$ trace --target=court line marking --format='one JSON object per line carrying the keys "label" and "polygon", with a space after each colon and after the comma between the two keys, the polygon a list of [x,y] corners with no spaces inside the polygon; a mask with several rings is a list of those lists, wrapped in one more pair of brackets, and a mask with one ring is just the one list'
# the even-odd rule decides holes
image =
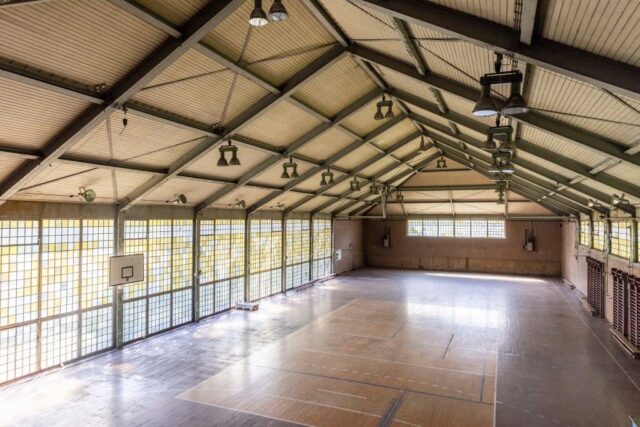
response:
{"label": "court line marking", "polygon": [[[471,400],[449,395],[442,395],[414,389],[396,387],[388,385],[372,383],[366,381],[336,377],[325,375],[276,367],[272,367],[260,365],[253,365],[262,368],[281,371],[291,373],[332,380],[344,382],[364,385],[372,387],[383,388],[398,391],[404,390],[407,392],[438,398],[456,400],[473,404],[490,405],[494,405],[491,403],[485,402],[478,400]],[[434,386],[444,389],[448,388],[436,385]],[[429,385],[429,383],[423,382],[424,385]],[[382,375],[374,375],[380,377]]]}
{"label": "court line marking", "polygon": [[465,374],[472,375],[483,376],[481,375],[494,376],[480,372],[476,372],[452,369],[446,368],[436,367],[420,364],[408,363],[389,360],[364,356],[353,355],[344,353],[330,352],[318,350],[314,350],[305,348],[299,348],[298,350],[307,352],[324,354],[347,357],[384,362],[409,366],[414,366],[431,369]]}
{"label": "court line marking", "polygon": [[368,399],[367,397],[353,394],[347,393],[338,392],[324,389],[316,389],[319,391],[329,393],[346,396],[353,397],[366,400]]}
{"label": "court line marking", "polygon": [[283,422],[296,424],[301,426],[310,427],[316,427],[311,424],[306,424],[301,422],[284,419],[272,416],[263,415],[249,411],[238,409],[232,408],[225,406],[197,400],[193,400],[185,397],[177,396],[176,397],[182,400],[187,401],[198,404],[202,404],[213,407],[224,409],[231,411],[242,413],[258,417],[270,419]]}
{"label": "court line marking", "polygon": [[600,345],[610,357],[631,383],[639,392],[640,390],[640,385],[634,381],[630,375],[623,367],[604,344],[595,332],[583,318],[560,290],[556,281],[554,288],[562,297],[566,303],[570,306],[572,310],[575,314],[589,331]]}
{"label": "court line marking", "polygon": [[[497,353],[496,352],[495,365],[495,373],[494,380],[495,378],[494,387],[494,412],[493,410],[494,420],[493,425],[496,427],[497,425],[497,394],[498,372],[498,358],[499,354]],[[484,380],[483,383],[484,385]]]}
{"label": "court line marking", "polygon": [[[346,333],[326,333],[326,335],[332,336],[341,336],[348,337],[363,338],[380,341],[393,341],[395,337],[386,338],[384,337],[378,337],[369,335],[365,335]],[[479,349],[471,347],[461,346],[455,346],[451,348],[458,351],[469,352],[483,353],[490,354],[495,354],[497,351]],[[425,341],[408,339],[409,340],[403,339],[402,342],[408,344],[417,344],[429,347],[441,348],[446,347],[443,345],[435,344],[431,344]],[[515,355],[511,353],[505,353],[511,356]]]}
{"label": "court line marking", "polygon": [[282,396],[269,393],[257,392],[246,392],[250,394],[253,393],[270,397],[278,399],[288,400],[296,402],[305,403],[318,406],[323,407],[355,413],[363,415],[378,418],[382,418],[378,415],[361,411],[340,407],[332,405],[324,404],[316,402]]}

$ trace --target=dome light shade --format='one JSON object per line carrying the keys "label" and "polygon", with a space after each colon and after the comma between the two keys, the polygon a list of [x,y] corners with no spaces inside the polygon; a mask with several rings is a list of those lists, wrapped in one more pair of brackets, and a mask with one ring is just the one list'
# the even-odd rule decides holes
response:
{"label": "dome light shade", "polygon": [[289,16],[285,7],[281,0],[274,0],[273,4],[269,11],[269,18],[275,22],[279,22],[287,20]]}
{"label": "dome light shade", "polygon": [[237,147],[234,147],[233,151],[232,149],[232,157],[229,163],[229,165],[234,166],[240,166],[241,164],[237,156],[237,151],[238,151]]}
{"label": "dome light shade", "polygon": [[511,83],[511,94],[506,103],[503,109],[501,110],[502,114],[507,115],[523,114],[528,112],[529,109],[520,92],[521,83]]}
{"label": "dome light shade", "polygon": [[381,107],[382,106],[378,105],[377,110],[374,116],[374,120],[380,121],[378,120],[383,120],[384,116],[382,112]]}
{"label": "dome light shade", "polygon": [[473,109],[473,116],[484,117],[495,115],[497,112],[496,105],[494,99],[490,95],[490,85],[482,85],[481,95]]}
{"label": "dome light shade", "polygon": [[88,203],[92,203],[96,198],[96,194],[94,190],[92,189],[86,189],[82,186],[79,190],[79,195],[81,199]]}
{"label": "dome light shade", "polygon": [[255,0],[255,5],[253,10],[251,13],[249,20],[249,24],[254,27],[263,27],[269,23],[267,16],[262,8],[262,0]]}

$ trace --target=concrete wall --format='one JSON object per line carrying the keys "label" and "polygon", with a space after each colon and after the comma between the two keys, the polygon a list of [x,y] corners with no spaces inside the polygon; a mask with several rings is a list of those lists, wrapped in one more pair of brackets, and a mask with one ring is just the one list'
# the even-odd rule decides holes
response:
{"label": "concrete wall", "polygon": [[[407,224],[405,220],[367,220],[365,227],[366,262],[368,266],[389,267],[418,268],[433,270],[470,271],[479,272],[557,276],[561,275],[561,231],[562,223],[558,221],[533,221],[536,240],[536,252],[528,252],[523,249],[525,230],[531,227],[530,221],[506,221],[506,239],[476,239],[416,237],[407,237]],[[391,248],[382,247],[383,234],[387,231],[391,233]]]}
{"label": "concrete wall", "polygon": [[587,265],[586,258],[591,257],[605,263],[606,279],[605,301],[605,318],[612,323],[613,297],[613,281],[611,269],[616,268],[631,273],[629,274],[640,275],[640,264],[634,264],[629,261],[612,255],[608,255],[600,251],[576,244],[576,222],[568,222],[564,222],[562,237],[562,277],[571,284],[585,297],[587,293]]}
{"label": "concrete wall", "polygon": [[334,273],[341,273],[365,266],[363,234],[364,234],[363,221],[359,220],[336,220],[334,223],[334,250],[342,249],[342,259],[339,261],[334,261]]}

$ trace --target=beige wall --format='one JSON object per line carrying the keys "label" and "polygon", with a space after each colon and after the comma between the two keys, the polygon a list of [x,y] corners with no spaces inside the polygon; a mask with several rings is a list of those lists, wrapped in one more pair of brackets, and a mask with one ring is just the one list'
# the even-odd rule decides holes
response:
{"label": "beige wall", "polygon": [[363,232],[363,222],[360,220],[336,220],[334,223],[334,250],[342,249],[342,259],[339,261],[334,261],[334,271],[336,274],[362,267],[365,265],[364,259]]}
{"label": "beige wall", "polygon": [[588,256],[605,263],[606,278],[605,305],[605,316],[608,321],[612,323],[613,295],[613,279],[611,273],[611,268],[616,268],[636,275],[640,275],[640,264],[633,264],[626,260],[583,246],[577,245],[576,240],[576,222],[570,222],[568,221],[564,223],[562,235],[562,276],[566,281],[575,286],[578,291],[586,297],[587,291],[587,266],[586,259]]}
{"label": "beige wall", "polygon": [[[405,220],[368,220],[365,225],[365,237],[366,261],[368,266],[418,268],[433,270],[446,270],[537,275],[561,276],[561,231],[562,223],[558,221],[532,221],[536,239],[536,252],[528,252],[523,249],[525,229],[532,227],[530,221],[507,221],[505,239],[472,239],[450,238],[407,237],[407,224]],[[383,234],[387,231],[391,232],[391,248],[382,247]]]}

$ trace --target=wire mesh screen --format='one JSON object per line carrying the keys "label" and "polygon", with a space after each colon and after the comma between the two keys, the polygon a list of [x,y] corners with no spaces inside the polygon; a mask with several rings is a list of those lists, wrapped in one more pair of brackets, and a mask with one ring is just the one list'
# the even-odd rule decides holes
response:
{"label": "wire mesh screen", "polygon": [[291,289],[310,282],[310,221],[301,219],[288,219],[285,221],[286,231],[286,276],[285,281],[286,285],[286,289]]}
{"label": "wire mesh screen", "polygon": [[201,318],[229,309],[244,300],[245,242],[245,220],[217,219],[200,221],[200,246],[199,257],[200,266],[199,285],[200,289],[199,314]]}
{"label": "wire mesh screen", "polygon": [[282,291],[282,223],[280,220],[258,219],[252,219],[249,226],[250,253],[249,301],[255,301]]}
{"label": "wire mesh screen", "polygon": [[124,249],[126,254],[144,253],[145,271],[145,281],[123,286],[123,342],[129,342],[192,321],[192,262],[193,220],[184,220],[151,219],[149,220],[126,220],[124,226]]}
{"label": "wire mesh screen", "polygon": [[328,276],[332,273],[332,229],[331,220],[325,219],[313,219],[313,251],[312,274],[313,279],[319,279]]}
{"label": "wire mesh screen", "polygon": [[108,283],[108,261],[113,252],[113,221],[94,219],[45,219],[41,221],[0,221],[0,382],[7,381],[113,347],[113,304],[112,291]]}

